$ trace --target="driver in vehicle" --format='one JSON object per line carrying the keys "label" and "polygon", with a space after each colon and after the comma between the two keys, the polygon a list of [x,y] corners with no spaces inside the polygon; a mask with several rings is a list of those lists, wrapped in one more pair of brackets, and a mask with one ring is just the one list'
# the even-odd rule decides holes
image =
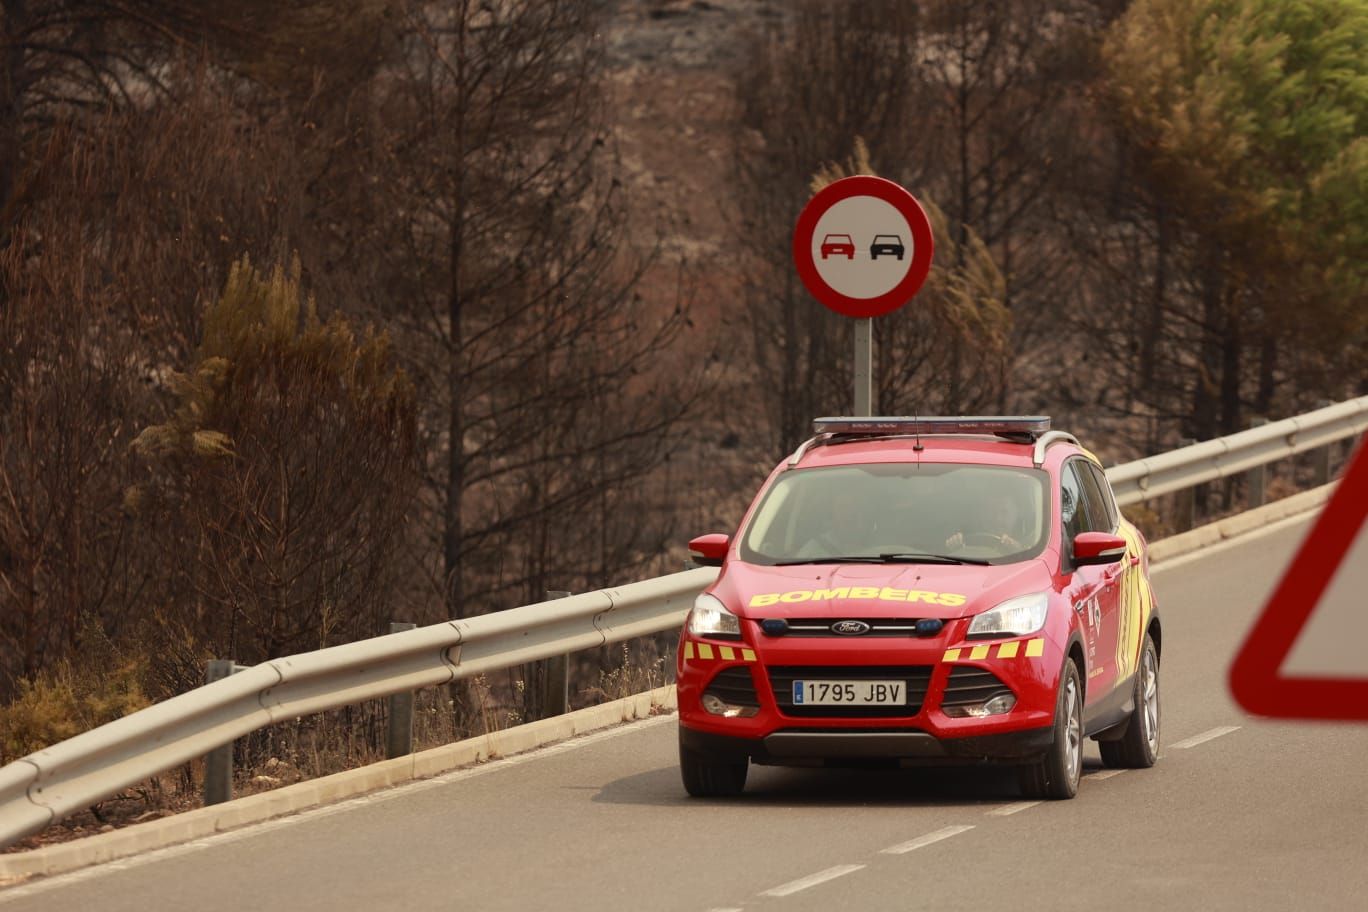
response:
{"label": "driver in vehicle", "polygon": [[1000,494],[982,504],[972,528],[955,532],[946,539],[945,546],[952,553],[967,545],[988,545],[999,548],[1006,552],[1021,550],[1023,546],[1022,519],[1018,499]]}

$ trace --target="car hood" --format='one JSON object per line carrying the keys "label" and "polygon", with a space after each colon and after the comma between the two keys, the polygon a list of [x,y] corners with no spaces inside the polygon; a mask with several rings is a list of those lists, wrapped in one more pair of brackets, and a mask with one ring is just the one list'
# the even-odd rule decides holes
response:
{"label": "car hood", "polygon": [[732,562],[709,591],[739,616],[757,619],[780,617],[788,619],[819,617],[917,617],[951,619],[974,615],[1014,596],[1051,588],[1050,574],[1043,560],[1035,560],[996,566],[922,564],[831,564],[778,567]]}

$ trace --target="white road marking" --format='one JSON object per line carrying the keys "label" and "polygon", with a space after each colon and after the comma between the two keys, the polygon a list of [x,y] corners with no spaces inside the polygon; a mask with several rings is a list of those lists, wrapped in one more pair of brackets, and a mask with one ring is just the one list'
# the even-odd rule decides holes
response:
{"label": "white road marking", "polygon": [[1024,801],[1005,805],[995,808],[986,812],[989,816],[996,816],[1003,817],[1012,815],[1043,803],[1040,801]]}
{"label": "white road marking", "polygon": [[1101,770],[1088,774],[1084,778],[1091,780],[1102,781],[1125,773],[1127,769],[1109,769]]}
{"label": "white road marking", "polygon": [[1214,739],[1239,730],[1241,726],[1222,726],[1197,735],[1170,745],[1174,749],[1188,749]]}
{"label": "white road marking", "polygon": [[862,869],[867,866],[860,864],[836,866],[762,892],[760,896],[775,897],[784,897],[854,872]]}
{"label": "white road marking", "polygon": [[208,847],[240,841],[310,820],[345,812],[366,805],[380,803],[466,779],[488,774],[552,755],[571,751],[641,729],[677,722],[677,717],[670,713],[598,731],[504,758],[489,760],[479,765],[456,770],[427,779],[417,780],[335,804],[313,808],[184,843],[83,868],[69,873],[42,879],[33,883],[0,888],[0,907],[12,900],[47,892],[57,888],[109,874],[192,853]]}
{"label": "white road marking", "polygon": [[973,825],[955,825],[946,827],[894,846],[881,850],[881,854],[904,854],[973,829]]}

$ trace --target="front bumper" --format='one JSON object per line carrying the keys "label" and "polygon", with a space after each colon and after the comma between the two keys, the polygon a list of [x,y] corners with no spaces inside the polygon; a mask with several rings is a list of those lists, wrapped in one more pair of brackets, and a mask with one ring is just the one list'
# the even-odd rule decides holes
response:
{"label": "front bumper", "polygon": [[941,763],[1024,762],[1038,757],[1048,749],[1053,737],[1053,726],[998,734],[941,739],[927,732],[912,729],[819,731],[810,729],[789,729],[777,731],[761,738],[728,735],[693,729],[682,723],[679,731],[680,745],[696,753],[720,759],[747,760],[762,764],[782,765],[839,764],[852,761],[889,760],[907,763]]}
{"label": "front bumper", "polygon": [[[1044,753],[1051,743],[1056,689],[1063,658],[1062,648],[1047,634],[1001,641],[957,642],[951,630],[945,636],[926,639],[839,640],[759,637],[759,642],[727,643],[683,637],[679,654],[678,693],[681,745],[703,755],[734,758],[744,756],[758,763],[805,765],[888,759],[908,763],[1025,762]],[[910,683],[908,706],[881,710],[797,707],[783,691],[797,668],[812,677],[887,677],[901,671]],[[964,680],[984,672],[1016,697],[1016,705],[1006,713],[981,717],[948,715],[945,705],[962,699]],[[723,687],[730,696],[748,674],[754,689],[754,715],[721,716],[703,709],[703,693]]]}

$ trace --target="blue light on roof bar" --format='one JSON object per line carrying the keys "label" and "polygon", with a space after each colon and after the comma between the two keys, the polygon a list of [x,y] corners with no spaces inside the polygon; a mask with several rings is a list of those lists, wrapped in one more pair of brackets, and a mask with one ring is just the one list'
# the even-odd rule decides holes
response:
{"label": "blue light on roof bar", "polygon": [[917,417],[904,416],[900,417],[826,417],[813,420],[814,433],[881,434],[1001,434],[1038,436],[1050,430],[1052,420],[1047,416],[939,416]]}

